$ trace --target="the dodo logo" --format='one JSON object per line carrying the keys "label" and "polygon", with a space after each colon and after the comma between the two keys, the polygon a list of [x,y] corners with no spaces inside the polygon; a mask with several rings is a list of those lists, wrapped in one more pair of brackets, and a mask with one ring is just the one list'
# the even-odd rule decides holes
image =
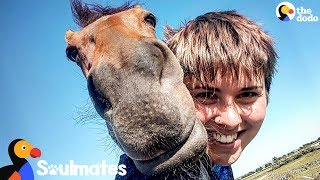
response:
{"label": "the dodo logo", "polygon": [[9,146],[8,148],[8,152],[13,165],[8,165],[0,168],[0,178],[1,180],[5,179],[12,180],[34,180],[34,174],[31,166],[27,160],[26,159],[30,157],[35,158],[39,157],[41,156],[41,152],[38,148],[34,148],[30,143],[25,140],[21,139],[17,139],[13,141],[12,141]]}
{"label": "the dodo logo", "polygon": [[287,2],[283,2],[279,4],[276,8],[276,14],[278,18],[282,21],[289,21],[293,19],[295,15],[295,8],[292,3]]}

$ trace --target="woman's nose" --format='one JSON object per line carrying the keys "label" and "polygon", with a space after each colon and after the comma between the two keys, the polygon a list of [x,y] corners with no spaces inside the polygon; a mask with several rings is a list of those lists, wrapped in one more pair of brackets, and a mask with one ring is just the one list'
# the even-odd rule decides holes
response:
{"label": "woman's nose", "polygon": [[235,128],[242,122],[242,118],[241,117],[238,109],[233,104],[225,107],[218,116],[216,116],[214,120],[218,125],[225,126],[225,128],[231,130]]}

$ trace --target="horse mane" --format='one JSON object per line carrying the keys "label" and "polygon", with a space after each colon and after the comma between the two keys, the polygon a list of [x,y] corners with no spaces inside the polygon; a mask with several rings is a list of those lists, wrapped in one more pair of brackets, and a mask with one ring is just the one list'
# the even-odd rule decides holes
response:
{"label": "horse mane", "polygon": [[92,23],[103,16],[107,15],[111,15],[116,13],[130,9],[136,5],[129,1],[118,7],[104,6],[96,4],[91,4],[83,3],[82,0],[70,0],[71,8],[75,23],[81,27],[82,28],[83,28]]}

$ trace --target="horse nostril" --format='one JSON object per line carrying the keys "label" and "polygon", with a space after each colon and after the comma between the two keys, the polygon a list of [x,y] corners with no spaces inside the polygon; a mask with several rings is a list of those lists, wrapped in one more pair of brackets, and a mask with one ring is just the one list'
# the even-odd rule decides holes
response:
{"label": "horse nostril", "polygon": [[76,62],[77,61],[77,57],[79,53],[79,51],[76,46],[68,46],[66,49],[66,54],[69,60]]}

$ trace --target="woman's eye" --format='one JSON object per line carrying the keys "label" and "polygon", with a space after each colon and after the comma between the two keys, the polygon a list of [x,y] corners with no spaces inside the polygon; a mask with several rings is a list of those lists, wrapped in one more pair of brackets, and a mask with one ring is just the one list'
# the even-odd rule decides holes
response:
{"label": "woman's eye", "polygon": [[254,92],[245,92],[241,93],[239,96],[238,94],[238,98],[248,98],[257,97],[258,95],[258,93]]}
{"label": "woman's eye", "polygon": [[78,47],[73,46],[69,46],[68,48],[67,46],[66,53],[66,54],[69,60],[70,58],[70,60],[75,62],[77,61],[77,57],[79,52],[77,48]]}
{"label": "woman's eye", "polygon": [[215,94],[212,92],[201,92],[203,93],[199,93],[194,96],[197,98],[209,98],[214,96]]}
{"label": "woman's eye", "polygon": [[212,104],[217,102],[218,100],[218,99],[217,95],[213,92],[208,91],[206,92],[201,92],[193,95],[194,99],[198,102],[202,104]]}
{"label": "woman's eye", "polygon": [[252,92],[248,91],[249,92],[243,92],[237,96],[237,99],[239,103],[248,104],[254,103],[258,98],[260,96],[262,96],[260,94],[256,92]]}
{"label": "woman's eye", "polygon": [[150,14],[146,16],[144,20],[146,22],[152,26],[155,27],[156,25],[156,17],[152,14]]}

